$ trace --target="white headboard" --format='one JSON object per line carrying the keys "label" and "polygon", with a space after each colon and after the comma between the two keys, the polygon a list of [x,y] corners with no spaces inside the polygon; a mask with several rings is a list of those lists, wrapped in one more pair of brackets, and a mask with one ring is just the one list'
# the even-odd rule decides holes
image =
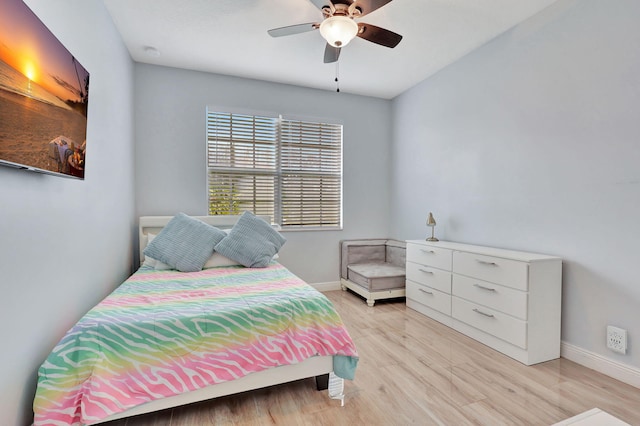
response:
{"label": "white headboard", "polygon": [[[174,216],[141,216],[139,222],[139,241],[140,263],[141,265],[144,261],[144,256],[143,252],[147,244],[147,234],[150,233],[157,235]],[[239,215],[216,215],[214,216],[190,216],[213,226],[215,226],[221,229],[231,229],[241,216]],[[263,219],[268,223],[271,223],[271,216],[258,216]]]}

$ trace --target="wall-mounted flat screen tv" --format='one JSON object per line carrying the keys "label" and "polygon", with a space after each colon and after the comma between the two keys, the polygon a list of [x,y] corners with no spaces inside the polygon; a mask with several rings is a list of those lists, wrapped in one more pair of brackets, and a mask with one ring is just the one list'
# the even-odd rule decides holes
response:
{"label": "wall-mounted flat screen tv", "polygon": [[0,0],[0,164],[39,172],[84,179],[86,166],[86,139],[89,84],[89,73],[48,29],[22,0]]}

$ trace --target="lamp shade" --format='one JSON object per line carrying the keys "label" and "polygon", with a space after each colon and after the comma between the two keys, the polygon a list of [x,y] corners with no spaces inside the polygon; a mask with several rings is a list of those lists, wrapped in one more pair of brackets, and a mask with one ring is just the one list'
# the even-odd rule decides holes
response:
{"label": "lamp shade", "polygon": [[436,225],[436,221],[431,212],[430,212],[427,219],[427,226],[431,226],[432,227]]}
{"label": "lamp shade", "polygon": [[358,24],[352,19],[345,16],[333,16],[324,20],[320,25],[319,30],[323,38],[333,47],[342,47],[348,44],[358,33]]}

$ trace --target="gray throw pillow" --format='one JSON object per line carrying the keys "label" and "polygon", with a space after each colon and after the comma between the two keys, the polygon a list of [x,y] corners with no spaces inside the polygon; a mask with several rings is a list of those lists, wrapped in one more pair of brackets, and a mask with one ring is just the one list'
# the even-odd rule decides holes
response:
{"label": "gray throw pillow", "polygon": [[234,260],[245,266],[254,268],[265,267],[270,263],[273,257],[285,243],[286,239],[267,222],[247,211],[245,211],[226,237],[221,240],[215,247],[215,251],[222,255]]}
{"label": "gray throw pillow", "polygon": [[144,251],[144,255],[164,263],[182,272],[191,272],[200,271],[213,252],[213,247],[226,236],[225,232],[183,213],[180,213],[173,217],[157,236],[151,241]]}

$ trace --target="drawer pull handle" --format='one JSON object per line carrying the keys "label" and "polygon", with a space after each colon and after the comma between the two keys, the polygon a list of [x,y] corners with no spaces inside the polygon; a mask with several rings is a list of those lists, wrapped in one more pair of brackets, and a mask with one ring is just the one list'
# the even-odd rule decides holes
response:
{"label": "drawer pull handle", "polygon": [[420,268],[419,271],[424,273],[433,274],[435,273],[432,271],[427,270]]}
{"label": "drawer pull handle", "polygon": [[475,283],[474,286],[480,289],[488,291],[495,292],[496,290],[495,288],[491,288],[483,286],[479,284]]}
{"label": "drawer pull handle", "polygon": [[424,253],[435,254],[435,251],[431,250],[420,249],[420,251]]}
{"label": "drawer pull handle", "polygon": [[422,288],[421,288],[418,290],[429,295],[433,295],[433,292],[428,291]]}
{"label": "drawer pull handle", "polygon": [[484,316],[493,318],[494,316],[493,314],[489,314],[481,311],[476,308],[474,308],[473,311]]}
{"label": "drawer pull handle", "polygon": [[478,259],[476,259],[477,262],[484,265],[494,266],[498,266],[499,265],[495,262],[491,262]]}

